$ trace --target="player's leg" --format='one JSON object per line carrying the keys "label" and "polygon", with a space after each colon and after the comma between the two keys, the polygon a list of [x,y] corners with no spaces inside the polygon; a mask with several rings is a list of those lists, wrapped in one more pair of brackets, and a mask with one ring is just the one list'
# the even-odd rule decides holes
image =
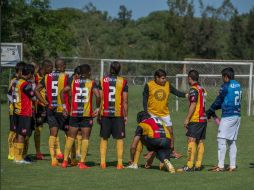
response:
{"label": "player's leg", "polygon": [[231,171],[235,171],[236,167],[236,158],[237,152],[236,141],[234,140],[227,140],[227,141],[229,148],[229,153],[230,165],[228,170]]}
{"label": "player's leg", "polygon": [[101,137],[100,146],[100,159],[101,157],[100,166],[103,169],[107,168],[106,167],[106,154],[107,150],[108,138],[110,137],[111,133],[111,123],[110,118],[106,117],[102,117],[101,120],[100,137]]}
{"label": "player's leg", "polygon": [[221,138],[217,138],[218,146],[218,166],[220,170],[224,170],[224,162],[227,148],[226,145],[226,139]]}
{"label": "player's leg", "polygon": [[122,117],[115,117],[113,118],[112,119],[112,135],[114,139],[116,139],[117,158],[118,162],[117,163],[117,169],[123,169],[123,155],[124,143],[123,139],[125,138],[125,129],[124,118]]}
{"label": "player's leg", "polygon": [[8,151],[9,149],[8,158],[9,160],[13,160],[14,158],[14,141],[16,137],[16,133],[14,127],[14,120],[13,115],[11,115],[9,116],[10,122],[10,129],[8,137],[8,149],[9,147]]}
{"label": "player's leg", "polygon": [[80,161],[79,166],[80,169],[84,169],[89,168],[85,163],[86,162],[86,158],[89,144],[89,140],[93,124],[93,119],[91,118],[84,118],[82,122],[81,132],[82,134],[81,152],[81,157]]}
{"label": "player's leg", "polygon": [[130,165],[126,168],[129,168],[138,169],[138,164],[141,152],[142,152],[143,146],[141,140],[140,140],[135,148],[135,144],[134,146],[132,142],[131,149],[135,149],[136,148],[135,154],[134,155],[134,159],[129,162]]}
{"label": "player's leg", "polygon": [[81,152],[81,147],[82,137],[81,130],[79,130],[77,136],[75,140],[75,142],[76,148],[75,146],[76,150],[76,154],[79,159],[81,157],[81,153],[80,150]]}

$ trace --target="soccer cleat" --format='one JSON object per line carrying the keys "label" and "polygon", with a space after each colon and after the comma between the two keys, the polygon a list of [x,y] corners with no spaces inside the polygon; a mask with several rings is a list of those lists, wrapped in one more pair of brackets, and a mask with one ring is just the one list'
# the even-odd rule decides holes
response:
{"label": "soccer cleat", "polygon": [[226,170],[223,168],[221,168],[217,166],[216,166],[212,168],[207,171],[216,172],[224,172]]}
{"label": "soccer cleat", "polygon": [[138,169],[138,165],[136,164],[130,164],[130,165],[125,168],[135,169]]}
{"label": "soccer cleat", "polygon": [[14,156],[8,155],[8,160],[14,160]]}
{"label": "soccer cleat", "polygon": [[125,167],[121,164],[117,164],[117,169],[119,170],[121,170]]}
{"label": "soccer cleat", "polygon": [[64,160],[65,161],[63,161],[61,166],[63,167],[61,168],[67,168],[68,164],[68,162]]}
{"label": "soccer cleat", "polygon": [[78,166],[80,169],[86,169],[91,168],[85,164],[86,163],[80,162],[79,161]]}
{"label": "soccer cleat", "polygon": [[64,158],[64,154],[62,153],[60,153],[56,155],[56,159],[59,160],[63,160]]}
{"label": "soccer cleat", "polygon": [[17,160],[13,161],[17,164],[31,164],[31,162],[24,160],[15,161]]}
{"label": "soccer cleat", "polygon": [[40,152],[36,153],[36,159],[39,160],[43,160],[44,159],[44,155]]}
{"label": "soccer cleat", "polygon": [[106,163],[101,163],[100,166],[101,169],[106,169]]}
{"label": "soccer cleat", "polygon": [[225,170],[231,172],[235,172],[236,170],[235,166],[233,169],[233,167],[229,167]]}
{"label": "soccer cleat", "polygon": [[164,162],[165,167],[167,168],[168,172],[173,173],[171,174],[175,173],[175,168],[174,167],[168,159],[165,159]]}
{"label": "soccer cleat", "polygon": [[57,160],[52,160],[51,163],[52,168],[53,167],[57,167],[59,164]]}
{"label": "soccer cleat", "polygon": [[190,168],[187,166],[185,166],[179,169],[177,169],[177,172],[193,172],[194,171],[194,167]]}
{"label": "soccer cleat", "polygon": [[202,166],[200,167],[194,167],[194,171],[201,171],[205,168]]}
{"label": "soccer cleat", "polygon": [[164,163],[160,162],[159,167],[160,170],[164,170],[165,166]]}
{"label": "soccer cleat", "polygon": [[28,156],[27,156],[23,159],[28,162],[32,162],[32,159]]}

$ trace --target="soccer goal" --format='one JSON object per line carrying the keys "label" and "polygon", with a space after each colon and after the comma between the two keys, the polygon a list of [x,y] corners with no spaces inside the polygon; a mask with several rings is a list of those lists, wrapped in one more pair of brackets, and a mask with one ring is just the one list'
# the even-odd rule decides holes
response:
{"label": "soccer goal", "polygon": [[[243,93],[242,100],[243,114],[251,115],[254,111],[254,103],[253,101],[254,97],[253,89],[254,91],[253,78],[253,62],[229,61],[166,61],[144,60],[131,60],[109,59],[101,59],[100,62],[100,76],[105,75],[109,70],[110,63],[113,61],[118,61],[122,64],[121,75],[128,79],[129,84],[136,85],[141,85],[141,89],[145,83],[153,78],[154,71],[159,68],[164,69],[167,73],[168,80],[178,89],[183,91],[187,91],[189,87],[187,81],[187,75],[188,71],[192,69],[196,69],[200,74],[200,82],[202,86],[206,89],[208,93],[207,100],[207,104],[210,105],[217,95],[221,84],[222,84],[221,74],[221,70],[227,67],[232,67],[235,71],[235,77],[240,83],[242,87]],[[174,96],[170,96],[174,100],[175,104],[171,106],[171,111],[183,111],[187,110],[186,100],[181,99]]]}

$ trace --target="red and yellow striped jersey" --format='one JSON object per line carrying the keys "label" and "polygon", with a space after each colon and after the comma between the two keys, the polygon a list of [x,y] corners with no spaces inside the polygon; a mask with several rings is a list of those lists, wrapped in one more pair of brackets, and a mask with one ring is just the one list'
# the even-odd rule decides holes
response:
{"label": "red and yellow striped jersey", "polygon": [[[12,85],[13,87],[14,83],[18,81],[17,78],[18,77],[13,77],[10,82],[8,92],[11,94],[13,94],[12,89]],[[9,115],[13,115],[14,107],[13,108],[13,103],[11,102],[9,102]]]}
{"label": "red and yellow striped jersey", "polygon": [[142,128],[142,135],[151,138],[166,138],[170,139],[171,137],[169,132],[165,124],[158,118],[154,117],[155,118],[150,118],[145,120],[140,123],[139,124],[138,126]]}
{"label": "red and yellow striped jersey", "polygon": [[152,80],[147,83],[149,88],[149,93],[147,105],[147,111],[152,114],[161,117],[169,115],[168,101],[170,94],[170,82],[169,84],[168,80],[164,86],[162,86],[158,84],[153,80]]}
{"label": "red and yellow striped jersey", "polygon": [[128,92],[128,87],[127,82],[123,77],[117,76],[109,75],[102,78],[99,85],[99,89],[103,91],[102,95],[101,110],[101,114],[102,116],[113,117],[120,117],[124,116],[123,109],[123,94],[124,92]]}
{"label": "red and yellow striped jersey", "polygon": [[32,115],[32,103],[31,96],[33,96],[34,92],[33,92],[31,83],[21,78],[22,79],[18,79],[16,83],[15,81],[12,86],[13,96],[13,101],[14,113],[18,115],[31,117]]}
{"label": "red and yellow striped jersey", "polygon": [[194,112],[190,120],[190,122],[207,122],[207,120],[205,112],[205,99],[206,93],[205,89],[201,87],[198,83],[195,83],[191,88],[189,91],[189,99],[190,105],[192,102],[196,102],[197,104]]}
{"label": "red and yellow striped jersey", "polygon": [[[36,73],[35,78],[35,82],[36,86],[42,81],[43,77],[42,75],[41,77],[39,73]],[[40,92],[40,93],[44,100],[46,100],[46,91],[44,87]],[[39,101],[37,103],[42,106],[44,106],[44,104]]]}
{"label": "red and yellow striped jersey", "polygon": [[70,116],[75,117],[91,117],[92,115],[92,107],[93,89],[96,88],[97,88],[95,81],[87,79],[77,79],[73,78],[70,82],[69,86],[71,87],[71,92],[72,96],[71,101],[71,107]]}
{"label": "red and yellow striped jersey", "polygon": [[[62,113],[63,109],[62,102],[61,103],[60,93],[63,88],[67,86],[68,79],[68,75],[65,73],[63,73],[56,71],[49,74],[46,74],[44,78],[41,82],[42,86],[45,87],[46,91],[46,97],[49,104],[49,109],[53,109],[57,112]],[[68,103],[68,94],[65,94],[65,101],[67,109],[69,108]]]}

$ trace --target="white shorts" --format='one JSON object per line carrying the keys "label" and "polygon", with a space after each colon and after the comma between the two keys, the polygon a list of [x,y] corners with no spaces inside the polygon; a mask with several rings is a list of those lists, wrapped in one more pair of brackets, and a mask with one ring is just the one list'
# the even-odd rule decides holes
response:
{"label": "white shorts", "polygon": [[172,123],[170,115],[165,116],[161,117],[163,116],[157,116],[150,113],[148,113],[152,116],[150,117],[156,117],[160,119],[160,120],[164,122],[167,127],[171,127],[172,125]]}
{"label": "white shorts", "polygon": [[221,138],[229,140],[237,140],[238,133],[240,125],[240,120],[242,119],[238,116],[234,116],[230,117],[226,117],[221,119],[220,124],[218,130],[217,138]]}

